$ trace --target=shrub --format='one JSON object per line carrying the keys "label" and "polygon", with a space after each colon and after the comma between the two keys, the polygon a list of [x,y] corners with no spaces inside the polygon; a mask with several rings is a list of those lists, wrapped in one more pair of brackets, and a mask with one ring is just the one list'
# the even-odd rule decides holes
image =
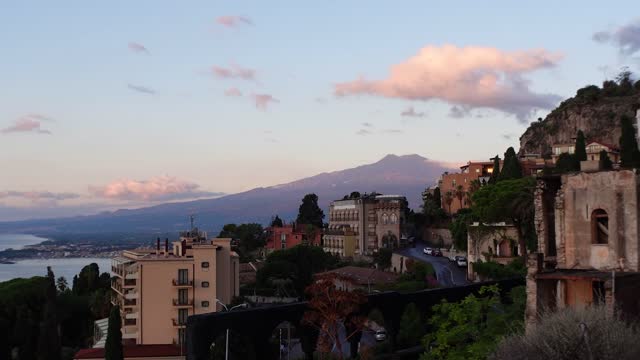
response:
{"label": "shrub", "polygon": [[637,328],[617,318],[608,316],[605,307],[590,307],[583,309],[568,308],[560,312],[545,314],[538,324],[525,335],[513,335],[506,338],[500,343],[495,352],[490,358],[496,360],[558,359],[556,360],[590,359],[611,360],[615,359],[628,360],[640,358],[640,333]]}
{"label": "shrub", "polygon": [[488,279],[498,280],[516,277],[520,277],[526,275],[526,266],[521,258],[517,258],[505,266],[492,261],[482,262],[481,260],[473,264],[473,270],[479,275]]}

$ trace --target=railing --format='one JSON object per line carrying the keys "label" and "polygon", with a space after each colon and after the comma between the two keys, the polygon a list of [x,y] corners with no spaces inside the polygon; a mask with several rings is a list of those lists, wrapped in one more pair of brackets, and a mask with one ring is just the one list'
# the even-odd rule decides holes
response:
{"label": "railing", "polygon": [[172,304],[173,302],[173,306],[193,306],[193,299],[183,300],[177,299],[173,299]]}
{"label": "railing", "polygon": [[173,279],[172,281],[172,285],[178,287],[192,287],[193,285],[193,280],[179,280]]}
{"label": "railing", "polygon": [[182,321],[179,319],[174,319],[176,318],[172,319],[172,323],[174,327],[185,327],[186,325],[186,319]]}

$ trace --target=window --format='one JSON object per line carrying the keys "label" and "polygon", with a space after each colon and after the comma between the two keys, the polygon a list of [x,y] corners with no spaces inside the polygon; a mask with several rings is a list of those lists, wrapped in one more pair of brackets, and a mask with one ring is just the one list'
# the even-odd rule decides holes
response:
{"label": "window", "polygon": [[178,314],[178,323],[181,325],[183,325],[187,323],[188,311],[188,309],[179,309]]}
{"label": "window", "polygon": [[202,301],[201,304],[202,307],[208,308],[210,304],[209,301]]}
{"label": "window", "polygon": [[178,272],[178,282],[180,285],[184,285],[188,284],[188,269],[179,269]]}
{"label": "window", "polygon": [[188,303],[188,289],[179,289],[178,294],[178,301],[180,305],[187,305]]}
{"label": "window", "polygon": [[609,231],[608,228],[608,217],[607,212],[601,209],[597,209],[592,212],[591,217],[592,239],[592,244],[608,244]]}
{"label": "window", "polygon": [[385,224],[385,225],[389,223],[389,218],[387,214],[386,213],[382,215],[382,223]]}
{"label": "window", "polygon": [[209,268],[209,262],[202,262],[201,265],[201,267],[207,269],[205,268]]}
{"label": "window", "polygon": [[391,217],[391,224],[397,224],[398,220],[397,216],[396,214],[392,214]]}
{"label": "window", "polygon": [[186,337],[185,336],[185,330],[184,328],[180,328],[179,330],[178,328],[178,335],[179,339],[178,340],[179,344],[185,344]]}
{"label": "window", "polygon": [[201,284],[202,287],[204,288],[208,288],[210,285],[208,281],[203,281]]}

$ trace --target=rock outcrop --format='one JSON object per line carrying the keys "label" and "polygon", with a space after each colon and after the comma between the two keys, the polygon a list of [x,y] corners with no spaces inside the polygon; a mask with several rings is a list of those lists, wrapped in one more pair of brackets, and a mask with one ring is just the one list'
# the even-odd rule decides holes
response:
{"label": "rock outcrop", "polygon": [[544,157],[550,156],[554,144],[568,144],[573,143],[578,130],[583,130],[587,141],[597,141],[608,144],[617,145],[621,134],[620,125],[620,118],[623,114],[636,119],[640,105],[640,90],[634,89],[623,95],[608,96],[605,91],[593,85],[579,90],[575,97],[565,100],[543,120],[541,119],[531,124],[520,138],[520,154],[540,154]]}

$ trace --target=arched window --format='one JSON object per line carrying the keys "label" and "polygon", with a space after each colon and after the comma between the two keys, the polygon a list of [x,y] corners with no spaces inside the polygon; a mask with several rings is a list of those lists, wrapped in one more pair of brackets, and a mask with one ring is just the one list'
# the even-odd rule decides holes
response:
{"label": "arched window", "polygon": [[398,220],[397,216],[396,214],[392,214],[391,217],[391,224],[397,224]]}
{"label": "arched window", "polygon": [[387,214],[385,212],[382,216],[382,222],[384,225],[388,224],[389,220],[389,218]]}
{"label": "arched window", "polygon": [[608,217],[607,212],[601,209],[597,209],[592,212],[591,216],[592,242],[594,244],[608,244],[609,235],[608,224]]}

